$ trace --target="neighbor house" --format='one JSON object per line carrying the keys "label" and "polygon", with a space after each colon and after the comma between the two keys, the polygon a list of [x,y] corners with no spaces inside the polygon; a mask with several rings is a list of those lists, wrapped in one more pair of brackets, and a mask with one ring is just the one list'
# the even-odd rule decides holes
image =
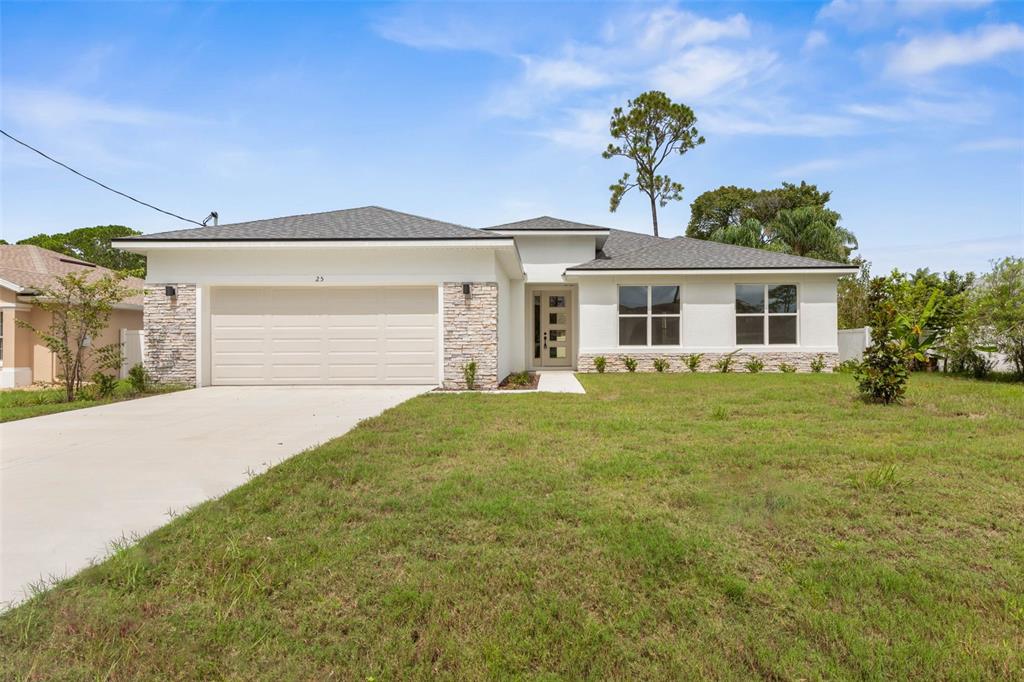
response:
{"label": "neighbor house", "polygon": [[704,353],[703,367],[740,348],[742,356],[759,356],[769,371],[786,362],[804,371],[819,354],[830,367],[837,361],[837,277],[857,271],[849,265],[681,237],[663,238],[547,217],[477,229],[375,207],[353,209],[151,234],[116,241],[115,246],[148,256],[145,302],[146,365],[157,380],[205,385],[420,383],[461,387],[465,364],[476,362],[478,385],[491,388],[512,371],[550,369],[593,371],[595,358],[604,356],[610,371],[622,370],[626,356],[636,359],[642,372],[660,356],[678,371],[683,354]]}
{"label": "neighbor house", "polygon": [[[113,274],[110,270],[34,245],[0,245],[0,368],[0,389],[28,385],[34,382],[53,382],[58,380],[58,366],[54,355],[34,332],[17,324],[19,319],[41,330],[49,329],[52,315],[35,304],[42,290],[55,284],[59,276],[74,272],[83,272],[93,276]],[[120,341],[121,330],[139,330],[143,328],[142,295],[138,294],[116,305],[103,333],[90,341],[97,347]],[[144,281],[129,277],[125,283],[131,288],[141,291]]]}

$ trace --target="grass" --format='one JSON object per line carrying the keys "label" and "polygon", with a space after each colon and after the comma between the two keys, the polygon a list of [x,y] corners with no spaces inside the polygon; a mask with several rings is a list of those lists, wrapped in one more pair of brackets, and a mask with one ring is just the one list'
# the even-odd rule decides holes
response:
{"label": "grass", "polygon": [[120,381],[113,397],[102,399],[93,397],[88,389],[72,402],[65,402],[65,392],[64,388],[17,389],[0,391],[0,422],[6,422],[50,414],[80,409],[179,390],[184,387],[166,385],[154,386],[145,393],[140,394],[133,391],[126,381]]}
{"label": "grass", "polygon": [[4,679],[243,679],[610,678],[653,679],[1007,679],[1024,677],[1024,387],[915,374],[904,407],[860,403],[848,375],[584,374],[587,395],[426,394],[363,424],[349,434],[286,462],[218,500],[207,503],[0,618],[0,676]]}

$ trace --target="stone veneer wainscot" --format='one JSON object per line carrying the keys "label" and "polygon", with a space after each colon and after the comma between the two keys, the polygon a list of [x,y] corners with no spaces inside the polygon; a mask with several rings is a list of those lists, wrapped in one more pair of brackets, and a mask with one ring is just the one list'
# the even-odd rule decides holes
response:
{"label": "stone veneer wainscot", "polygon": [[[777,351],[753,352],[745,353],[741,351],[733,356],[731,371],[739,373],[746,372],[745,363],[752,358],[759,358],[764,364],[763,372],[779,372],[779,365],[786,363],[794,366],[798,372],[811,372],[811,363],[818,355],[822,356],[825,363],[824,371],[829,372],[839,363],[839,353],[828,353]],[[669,361],[668,372],[680,372],[689,371],[682,358],[691,354],[685,352],[667,353],[642,351],[638,352],[609,353],[602,356],[606,358],[606,372],[626,372],[624,358],[631,357],[637,361],[637,372],[654,372],[653,360],[660,357]],[[704,353],[698,371],[705,372],[718,372],[714,365],[727,353]],[[602,354],[580,354],[579,359],[579,372],[595,372],[594,359]]]}
{"label": "stone veneer wainscot", "polygon": [[498,381],[497,371],[498,339],[497,323],[498,307],[498,286],[496,282],[470,282],[470,294],[463,294],[463,282],[445,282],[443,286],[444,362],[444,388],[466,389],[463,367],[472,360],[477,364],[476,387],[483,389],[496,388]]}
{"label": "stone veneer wainscot", "polygon": [[[145,350],[144,366],[156,382],[195,385],[196,374],[196,285],[170,283],[166,284],[147,284],[145,288],[144,309]],[[175,286],[176,296],[166,296],[165,286]]]}

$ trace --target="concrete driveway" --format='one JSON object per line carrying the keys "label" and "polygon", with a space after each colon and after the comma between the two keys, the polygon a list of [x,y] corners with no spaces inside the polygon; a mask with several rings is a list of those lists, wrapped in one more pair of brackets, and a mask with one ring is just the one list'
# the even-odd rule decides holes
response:
{"label": "concrete driveway", "polygon": [[357,387],[210,387],[0,424],[0,604],[24,599],[26,586],[42,579],[70,576],[107,552],[110,541],[150,531],[170,521],[169,511],[180,512],[248,481],[250,471],[258,473],[303,450],[345,433],[358,422],[431,388],[427,386]]}

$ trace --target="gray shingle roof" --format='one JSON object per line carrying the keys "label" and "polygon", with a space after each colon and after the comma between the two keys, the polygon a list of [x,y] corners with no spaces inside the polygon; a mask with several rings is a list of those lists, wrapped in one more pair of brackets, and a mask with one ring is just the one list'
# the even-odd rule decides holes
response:
{"label": "gray shingle roof", "polygon": [[609,228],[597,225],[587,224],[546,216],[541,216],[535,218],[504,224],[483,228],[485,230],[510,231],[578,231],[609,230]]}
{"label": "gray shingle roof", "polygon": [[669,241],[668,239],[651,235],[616,229],[609,229],[609,235],[598,254],[598,258],[618,258],[624,254],[638,249],[663,243]]}
{"label": "gray shingle roof", "polygon": [[593,270],[615,270],[750,269],[805,269],[851,267],[845,264],[779,253],[771,251],[684,237],[678,237],[671,239],[661,239],[649,245],[619,253],[607,254],[607,247],[597,259],[567,269],[568,271]]}
{"label": "gray shingle roof", "polygon": [[128,238],[122,241],[225,241],[236,240],[259,241],[333,240],[439,240],[462,239],[493,239],[502,237],[472,228],[373,206],[333,211],[163,232]]}

